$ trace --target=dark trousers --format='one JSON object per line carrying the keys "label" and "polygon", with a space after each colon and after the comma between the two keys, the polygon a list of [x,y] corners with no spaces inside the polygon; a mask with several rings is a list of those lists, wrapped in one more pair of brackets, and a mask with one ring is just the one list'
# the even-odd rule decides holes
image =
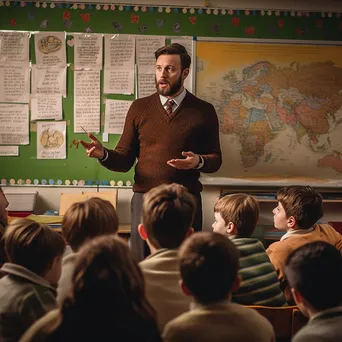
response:
{"label": "dark trousers", "polygon": [[[150,254],[149,248],[144,240],[142,240],[138,232],[138,226],[142,221],[142,207],[143,197],[144,193],[135,192],[131,200],[131,248],[136,255],[139,261],[143,260],[147,256]],[[196,200],[196,209],[193,227],[195,231],[202,231],[202,203],[201,194],[199,193],[194,196]]]}

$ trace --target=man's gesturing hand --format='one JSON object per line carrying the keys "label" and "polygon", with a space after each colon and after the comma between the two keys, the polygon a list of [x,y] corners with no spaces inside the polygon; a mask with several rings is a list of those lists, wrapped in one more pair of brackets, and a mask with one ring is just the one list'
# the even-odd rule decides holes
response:
{"label": "man's gesturing hand", "polygon": [[104,156],[104,148],[100,141],[92,134],[88,132],[88,136],[91,140],[91,142],[89,143],[81,140],[79,141],[84,148],[85,148],[87,153],[89,157],[93,158],[102,159]]}
{"label": "man's gesturing hand", "polygon": [[182,152],[182,155],[186,157],[185,159],[172,159],[168,161],[167,160],[167,164],[175,168],[180,169],[193,169],[197,167],[199,165],[200,159],[199,155],[192,153],[194,152],[188,151],[190,152]]}

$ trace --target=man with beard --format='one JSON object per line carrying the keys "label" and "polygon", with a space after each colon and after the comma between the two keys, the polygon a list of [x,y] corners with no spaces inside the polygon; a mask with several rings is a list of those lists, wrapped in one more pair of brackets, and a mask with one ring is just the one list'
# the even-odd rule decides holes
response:
{"label": "man with beard", "polygon": [[185,89],[183,84],[189,73],[191,58],[184,47],[179,44],[175,43],[161,48],[155,52],[156,64],[155,84],[157,92],[150,96],[134,101],[128,111],[122,135],[114,150],[104,148],[98,139],[93,135],[89,133],[90,143],[81,141],[89,157],[97,158],[103,166],[113,171],[128,172],[136,160],[133,193],[131,204],[132,219],[131,228],[131,246],[141,261],[147,254],[144,250],[144,242],[138,234],[137,228],[141,220],[141,211],[143,194],[156,186],[166,183],[178,183],[186,187],[190,193],[195,196],[197,208],[193,225],[195,230],[202,230],[202,205],[200,193],[203,187],[199,180],[200,172],[210,173],[215,172],[220,168],[222,160],[219,139],[219,129],[217,116],[214,108],[211,104],[199,99]]}

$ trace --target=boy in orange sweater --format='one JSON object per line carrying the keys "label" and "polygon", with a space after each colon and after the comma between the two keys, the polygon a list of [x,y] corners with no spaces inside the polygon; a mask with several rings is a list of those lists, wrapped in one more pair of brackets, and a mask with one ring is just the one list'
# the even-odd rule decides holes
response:
{"label": "boy in orange sweater", "polygon": [[285,276],[285,261],[290,253],[305,244],[315,241],[324,241],[334,246],[341,252],[342,250],[342,236],[330,226],[326,224],[319,224],[315,223],[323,216],[323,209],[322,196],[310,186],[290,186],[280,189],[277,193],[278,206],[273,211],[275,228],[286,232],[280,241],[273,243],[266,251],[278,274],[278,277],[288,303],[293,304],[292,295]]}

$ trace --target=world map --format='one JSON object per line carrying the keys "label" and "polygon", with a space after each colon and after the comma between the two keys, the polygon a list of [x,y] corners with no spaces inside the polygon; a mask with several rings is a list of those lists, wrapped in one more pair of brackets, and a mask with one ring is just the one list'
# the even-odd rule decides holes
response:
{"label": "world map", "polygon": [[226,42],[197,42],[197,67],[196,90],[197,96],[213,104],[216,108],[220,124],[220,137],[223,156],[223,164],[216,176],[241,178],[250,177],[311,177],[321,179],[336,179],[342,177],[342,46],[325,46],[230,43]]}

